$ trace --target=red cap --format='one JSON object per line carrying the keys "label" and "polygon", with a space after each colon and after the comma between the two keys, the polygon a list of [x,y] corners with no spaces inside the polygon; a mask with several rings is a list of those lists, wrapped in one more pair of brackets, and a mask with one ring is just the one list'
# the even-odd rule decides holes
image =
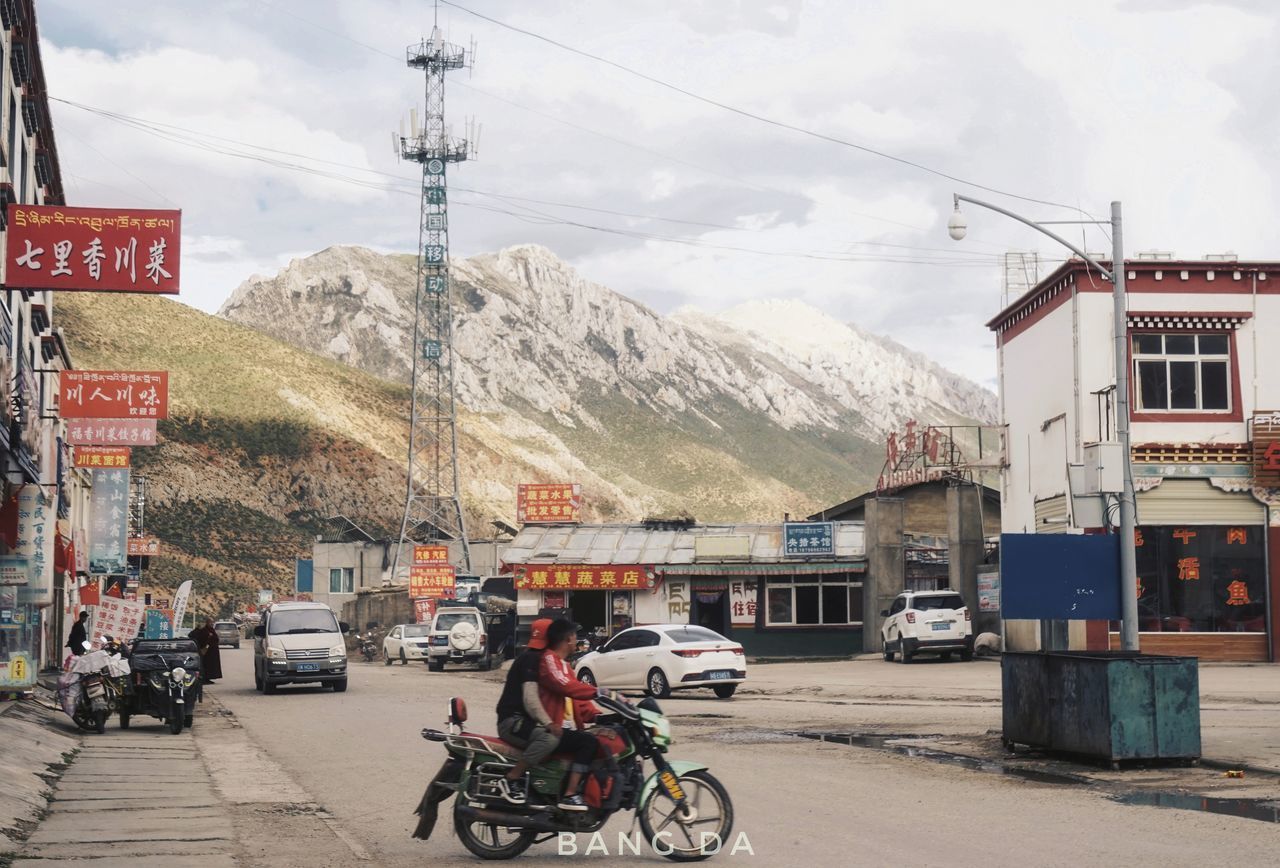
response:
{"label": "red cap", "polygon": [[536,650],[544,650],[547,646],[546,634],[548,629],[552,623],[552,619],[548,618],[542,618],[534,621],[531,626],[530,638],[527,647]]}

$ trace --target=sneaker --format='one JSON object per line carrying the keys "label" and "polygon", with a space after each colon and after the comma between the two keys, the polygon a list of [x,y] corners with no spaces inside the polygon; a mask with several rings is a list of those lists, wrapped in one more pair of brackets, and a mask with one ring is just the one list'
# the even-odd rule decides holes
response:
{"label": "sneaker", "polygon": [[526,783],[523,778],[517,779],[513,779],[503,778],[500,785],[505,799],[514,804],[526,804],[528,797]]}
{"label": "sneaker", "polygon": [[587,811],[589,806],[586,804],[581,795],[573,794],[562,798],[558,804],[558,808],[563,811],[576,812],[583,812]]}

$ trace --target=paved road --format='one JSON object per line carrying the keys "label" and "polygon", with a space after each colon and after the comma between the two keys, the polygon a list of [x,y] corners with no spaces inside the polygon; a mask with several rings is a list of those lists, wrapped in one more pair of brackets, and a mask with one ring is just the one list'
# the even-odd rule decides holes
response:
{"label": "paved road", "polygon": [[[1041,784],[883,752],[805,741],[779,740],[778,728],[848,719],[901,726],[918,716],[929,729],[953,724],[972,730],[990,725],[993,706],[981,690],[953,691],[951,700],[896,703],[810,693],[777,694],[785,686],[770,684],[770,694],[723,700],[681,697],[664,702],[678,738],[672,755],[707,762],[733,795],[739,830],[747,833],[756,859],[816,864],[883,865],[1114,865],[1119,863],[1200,866],[1229,860],[1233,866],[1273,865],[1280,846],[1280,825],[1187,811],[1118,805],[1092,787]],[[210,691],[248,738],[334,817],[334,822],[381,866],[476,864],[443,820],[432,842],[412,841],[413,807],[443,757],[442,749],[419,738],[421,727],[441,724],[449,695],[468,698],[476,731],[491,731],[500,673],[428,673],[424,665],[353,664],[349,692],[287,687],[269,698],[252,688],[251,647],[222,652],[227,678]],[[911,679],[935,679],[938,694],[958,675],[943,667],[908,668]],[[553,841],[533,849],[521,864],[564,864]],[[605,831],[605,844],[615,853],[617,833],[628,831],[630,817],[616,818]],[[294,862],[288,853],[276,853],[272,865],[315,865],[299,851]],[[325,840],[336,863],[341,845],[332,837]],[[771,669],[760,667],[760,685],[771,683]],[[648,852],[640,861],[661,865],[664,861]],[[605,865],[611,860],[598,853],[586,857]]]}

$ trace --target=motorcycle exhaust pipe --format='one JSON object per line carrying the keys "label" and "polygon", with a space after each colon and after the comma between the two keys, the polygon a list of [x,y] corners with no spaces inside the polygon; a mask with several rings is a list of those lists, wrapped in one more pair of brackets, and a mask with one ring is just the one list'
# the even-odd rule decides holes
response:
{"label": "motorcycle exhaust pipe", "polygon": [[537,832],[551,833],[569,831],[569,827],[552,821],[545,817],[521,815],[487,809],[479,809],[464,805],[460,805],[454,810],[466,820],[520,828]]}

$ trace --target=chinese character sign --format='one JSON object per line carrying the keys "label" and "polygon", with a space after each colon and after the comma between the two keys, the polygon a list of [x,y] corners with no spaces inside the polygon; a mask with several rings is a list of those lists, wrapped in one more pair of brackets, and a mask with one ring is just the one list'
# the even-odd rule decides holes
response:
{"label": "chinese character sign", "polygon": [[653,588],[655,575],[652,566],[634,565],[577,565],[530,564],[514,567],[515,585],[518,589],[551,590],[636,590]]}
{"label": "chinese character sign", "polygon": [[129,537],[127,543],[127,555],[130,557],[151,557],[159,555],[160,549],[160,542],[158,538],[150,536],[144,537]]}
{"label": "chinese character sign", "polygon": [[118,445],[133,447],[156,445],[157,423],[156,418],[111,419],[68,419],[66,420],[67,430],[67,442],[74,446],[91,445],[113,446]]}
{"label": "chinese character sign", "polygon": [[784,555],[791,557],[800,557],[814,555],[834,555],[834,535],[833,524],[829,522],[813,522],[811,523],[789,523],[784,525]]}
{"label": "chinese character sign", "polygon": [[436,599],[432,598],[420,598],[414,600],[415,623],[423,624],[431,622],[434,616],[437,605]]}
{"label": "chinese character sign", "polygon": [[131,454],[129,447],[119,446],[81,446],[74,449],[74,467],[90,469],[119,467],[126,468],[131,466],[130,458]]}
{"label": "chinese character sign", "polygon": [[558,484],[522,484],[518,486],[517,499],[517,521],[524,524],[539,523],[576,523],[580,521],[581,507],[581,486],[577,484]]}
{"label": "chinese character sign", "polygon": [[453,596],[456,583],[455,569],[451,566],[434,566],[416,564],[410,567],[409,598],[447,598]]}
{"label": "chinese character sign", "polygon": [[53,603],[53,568],[55,537],[56,507],[51,499],[46,499],[40,485],[29,484],[22,487],[18,496],[18,542],[16,554],[29,562],[29,581],[27,585],[19,588],[17,603],[44,606]]}
{"label": "chinese character sign", "polygon": [[128,500],[130,473],[129,469],[92,469],[90,546],[89,563],[91,574],[118,574],[124,572],[127,551]]}
{"label": "chinese character sign", "polygon": [[180,211],[158,210],[119,210],[57,206],[9,205],[6,244],[6,281],[9,288],[141,293],[177,295],[179,290]]}
{"label": "chinese character sign", "polygon": [[449,561],[449,555],[447,546],[439,545],[414,545],[413,550],[413,565],[447,565]]}
{"label": "chinese character sign", "polygon": [[145,639],[172,639],[172,626],[165,612],[158,608],[146,608]]}
{"label": "chinese character sign", "polygon": [[60,372],[59,407],[60,415],[65,418],[86,419],[164,419],[168,417],[168,372],[144,372],[64,370]]}
{"label": "chinese character sign", "polygon": [[1259,411],[1253,415],[1251,421],[1254,485],[1258,487],[1280,488],[1280,413]]}
{"label": "chinese character sign", "polygon": [[758,605],[757,579],[753,577],[736,577],[731,579],[729,584],[731,624],[735,626],[752,626],[756,624]]}
{"label": "chinese character sign", "polygon": [[145,604],[135,601],[103,596],[94,616],[93,623],[94,634],[91,638],[95,643],[98,638],[108,636],[129,642],[145,629],[146,609]]}

